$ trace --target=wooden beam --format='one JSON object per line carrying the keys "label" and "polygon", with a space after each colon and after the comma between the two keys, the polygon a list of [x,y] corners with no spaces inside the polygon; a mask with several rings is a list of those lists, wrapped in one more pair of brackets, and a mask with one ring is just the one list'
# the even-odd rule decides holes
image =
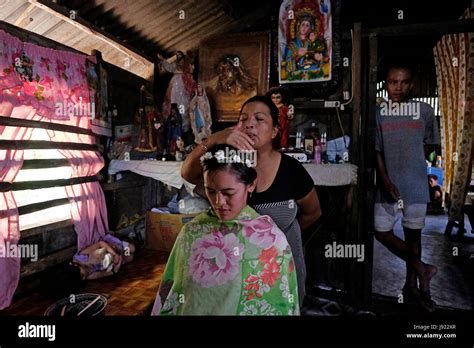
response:
{"label": "wooden beam", "polygon": [[23,278],[47,269],[58,264],[71,260],[73,256],[77,250],[77,246],[73,246],[68,248],[67,248],[51,254],[44,257],[40,259],[36,262],[31,262],[21,267],[20,274],[20,278]]}
{"label": "wooden beam", "polygon": [[25,150],[26,149],[54,149],[71,150],[94,151],[98,151],[97,145],[76,143],[64,142],[57,142],[45,141],[33,140],[29,141],[25,140],[0,140],[0,150],[17,149]]}
{"label": "wooden beam", "polygon": [[70,14],[68,10],[48,0],[28,0],[30,3],[52,15],[58,17],[78,29],[88,34],[96,37],[110,45],[123,54],[131,57],[146,66],[152,63],[153,59],[137,51],[132,47],[119,42],[116,38],[102,30],[98,27],[80,17],[73,19],[70,18]]}
{"label": "wooden beam", "polygon": [[63,51],[67,51],[82,55],[86,55],[84,53],[73,48],[62,44],[46,37],[26,30],[15,26],[11,24],[6,22],[0,21],[0,28],[10,34],[18,38],[22,41],[31,43],[46,47]]}
{"label": "wooden beam", "polygon": [[0,126],[12,126],[16,127],[37,128],[66,132],[71,133],[90,135],[93,136],[94,134],[91,130],[83,128],[73,126],[65,125],[49,122],[45,122],[8,117],[0,115]]}
{"label": "wooden beam", "polygon": [[[30,21],[26,19],[30,16],[31,11],[36,7],[32,4],[30,4],[22,13],[17,19],[14,23],[15,26],[17,26],[21,27],[26,26],[29,22]],[[25,22],[24,24],[22,23]]]}
{"label": "wooden beam", "polygon": [[365,132],[363,170],[361,170],[363,183],[362,186],[363,190],[361,207],[365,207],[365,211],[361,211],[362,219],[360,219],[359,231],[361,238],[366,237],[360,241],[366,243],[365,254],[370,255],[368,260],[364,264],[364,272],[361,273],[360,278],[363,285],[363,290],[360,295],[364,303],[369,303],[372,297],[373,265],[374,247],[373,226],[374,216],[375,176],[376,171],[375,167],[376,159],[375,149],[376,109],[377,75],[379,60],[379,38],[374,35],[369,38],[369,51],[368,88],[366,100],[367,104],[367,116],[363,125]]}
{"label": "wooden beam", "polygon": [[[361,53],[361,45],[362,41],[361,32],[361,23],[355,23],[353,31],[352,50],[352,75],[351,79],[352,87],[352,109],[353,113],[352,122],[352,152],[351,156],[353,164],[359,165],[360,141],[359,142],[360,133],[361,111],[361,60],[362,60]],[[359,167],[359,173],[360,171],[360,165]]]}
{"label": "wooden beam", "polygon": [[424,35],[428,36],[449,34],[474,32],[474,19],[460,19],[460,20],[426,23],[421,23],[375,28],[366,29],[362,32],[364,37],[370,37],[370,35],[376,35],[380,37],[407,36],[417,36]]}
{"label": "wooden beam", "polygon": [[15,191],[27,190],[31,190],[55,187],[60,187],[74,185],[83,183],[99,181],[96,176],[91,176],[89,177],[81,177],[68,179],[50,180],[37,181],[19,182],[10,183],[6,182],[0,182],[0,192]]}
{"label": "wooden beam", "polygon": [[21,231],[21,239],[23,239],[38,235],[54,230],[66,228],[73,226],[73,221],[72,223],[71,219],[66,219],[68,220],[65,220],[54,223],[36,227]]}
{"label": "wooden beam", "polygon": [[[361,68],[362,60],[361,47],[362,43],[361,30],[361,23],[355,23],[353,30],[351,69],[352,73],[351,81],[352,85],[352,149],[351,154],[352,162],[358,166],[358,182],[356,187],[351,186],[347,194],[346,201],[346,207],[349,216],[346,219],[346,235],[350,241],[357,243],[365,244],[366,236],[366,231],[360,228],[361,213],[361,209],[365,209],[361,178],[361,174],[363,170],[361,163],[361,132],[361,120],[362,116],[361,109],[361,95],[362,83]],[[348,275],[345,281],[345,286],[350,290],[351,296],[355,303],[363,304],[367,304],[367,297],[363,297],[366,290],[365,283],[360,280],[365,279],[363,275],[367,270],[366,263],[351,262],[347,271]]]}
{"label": "wooden beam", "polygon": [[28,160],[24,160],[21,169],[22,170],[36,169],[51,168],[70,166],[69,162],[68,160],[64,158],[65,159],[40,159]]}

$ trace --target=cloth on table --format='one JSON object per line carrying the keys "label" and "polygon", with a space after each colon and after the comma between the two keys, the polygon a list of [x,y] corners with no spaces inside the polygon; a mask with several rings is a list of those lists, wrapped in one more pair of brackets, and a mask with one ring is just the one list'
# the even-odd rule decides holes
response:
{"label": "cloth on table", "polygon": [[115,174],[121,171],[126,171],[128,170],[144,176],[150,177],[154,179],[176,188],[180,188],[183,186],[184,182],[180,174],[182,162],[160,161],[148,161],[132,160],[128,161],[112,160],[110,163],[108,171],[111,175]]}
{"label": "cloth on table", "polygon": [[349,163],[342,163],[340,164],[323,164],[319,165],[313,164],[303,164],[303,166],[307,171],[310,175],[314,182],[315,186],[336,186],[353,185],[357,184],[357,166]]}

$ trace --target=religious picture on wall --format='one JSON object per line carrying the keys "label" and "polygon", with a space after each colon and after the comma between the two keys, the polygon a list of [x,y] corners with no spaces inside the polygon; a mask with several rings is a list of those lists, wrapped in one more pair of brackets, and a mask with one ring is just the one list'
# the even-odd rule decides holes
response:
{"label": "religious picture on wall", "polygon": [[88,59],[86,62],[86,74],[90,93],[91,129],[95,134],[103,135],[108,137],[112,136],[112,120],[111,114],[108,109],[108,76],[107,71],[103,65],[101,59],[97,59],[98,63],[94,63],[93,61]]}
{"label": "religious picture on wall", "polygon": [[279,80],[281,84],[290,83],[318,82],[331,80],[332,46],[331,0],[284,0],[280,8],[279,21],[279,50],[278,54],[279,64]]}
{"label": "religious picture on wall", "polygon": [[201,144],[211,133],[211,128],[212,122],[210,105],[203,85],[198,83],[195,92],[195,94],[190,104],[190,115],[191,125],[195,139],[195,144]]}
{"label": "religious picture on wall", "polygon": [[99,66],[100,78],[100,82],[99,97],[97,101],[97,108],[99,115],[103,121],[107,122],[111,122],[111,118],[110,120],[107,113],[108,109],[108,75],[107,71],[101,63]]}
{"label": "religious picture on wall", "polygon": [[206,93],[213,111],[216,115],[216,121],[234,121],[238,120],[240,109],[243,103],[249,98],[258,94],[264,94],[268,88],[269,62],[269,33],[253,33],[235,34],[209,39],[202,43],[200,47],[200,80],[206,87]]}

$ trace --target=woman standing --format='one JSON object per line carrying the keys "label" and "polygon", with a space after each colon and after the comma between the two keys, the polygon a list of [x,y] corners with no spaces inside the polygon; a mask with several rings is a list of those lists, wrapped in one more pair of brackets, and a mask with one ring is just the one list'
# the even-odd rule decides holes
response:
{"label": "woman standing", "polygon": [[258,178],[255,190],[250,198],[249,205],[262,215],[269,215],[285,234],[292,250],[298,279],[299,300],[301,305],[304,297],[305,289],[306,271],[302,241],[301,231],[311,226],[320,217],[321,213],[319,201],[312,178],[298,161],[273,149],[272,143],[279,130],[278,122],[279,110],[268,97],[254,96],[243,104],[238,125],[210,135],[207,140],[191,152],[183,164],[181,173],[184,179],[196,185],[202,184],[202,172],[199,160],[209,147],[216,145],[225,144],[232,146],[240,150],[256,151],[257,155],[256,169]]}

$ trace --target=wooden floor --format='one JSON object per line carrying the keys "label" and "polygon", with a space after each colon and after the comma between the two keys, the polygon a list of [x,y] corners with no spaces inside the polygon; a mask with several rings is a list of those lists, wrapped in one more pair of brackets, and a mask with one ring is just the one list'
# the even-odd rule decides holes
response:
{"label": "wooden floor", "polygon": [[[428,215],[426,219],[426,225],[422,233],[423,261],[438,266],[438,271],[431,283],[431,292],[433,300],[440,306],[464,310],[472,310],[474,302],[474,276],[473,272],[474,260],[469,258],[474,252],[474,235],[470,233],[471,227],[466,216],[465,223],[466,228],[469,232],[460,239],[455,236],[451,239],[445,237],[444,232],[448,219],[446,215]],[[398,299],[405,281],[406,268],[405,263],[377,241],[374,241],[373,293]],[[404,240],[403,230],[398,220],[393,233]],[[454,247],[458,251],[457,255],[453,255]]]}
{"label": "wooden floor", "polygon": [[[123,266],[117,275],[88,282],[85,288],[81,293],[92,293],[103,294],[108,297],[108,303],[105,311],[105,315],[110,316],[123,315],[123,316],[146,315],[150,314],[154,301],[169,254],[165,252],[147,250],[143,250],[132,263],[127,264]],[[42,316],[48,307],[54,303],[54,300],[46,298],[38,293],[34,293],[16,301],[7,309],[1,312],[1,315],[27,315]]]}

